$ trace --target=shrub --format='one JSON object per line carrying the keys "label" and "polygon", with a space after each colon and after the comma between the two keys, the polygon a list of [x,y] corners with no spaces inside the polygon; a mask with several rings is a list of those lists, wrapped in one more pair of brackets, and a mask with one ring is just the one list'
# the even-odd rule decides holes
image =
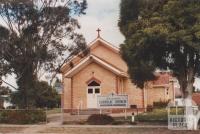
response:
{"label": "shrub", "polygon": [[90,116],[89,116],[87,120],[87,123],[91,125],[102,125],[111,124],[115,121],[114,120],[111,116],[105,115],[95,114]]}
{"label": "shrub", "polygon": [[160,101],[158,102],[153,102],[153,107],[156,108],[163,108],[167,107],[167,106],[169,102],[167,101]]}
{"label": "shrub", "polygon": [[152,112],[153,110],[153,106],[151,105],[147,105],[147,112]]}
{"label": "shrub", "polygon": [[0,123],[17,124],[31,124],[35,123],[44,122],[46,119],[46,114],[44,110],[4,110],[0,111]]}

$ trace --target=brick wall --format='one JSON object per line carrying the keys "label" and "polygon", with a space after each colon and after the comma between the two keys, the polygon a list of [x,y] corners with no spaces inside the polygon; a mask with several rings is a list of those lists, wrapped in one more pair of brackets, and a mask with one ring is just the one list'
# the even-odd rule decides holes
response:
{"label": "brick wall", "polygon": [[101,94],[104,95],[105,95],[114,91],[116,91],[116,75],[98,65],[99,64],[93,63],[91,63],[86,67],[80,71],[80,72],[73,76],[73,108],[76,108],[81,100],[82,100],[83,104],[83,108],[87,108],[87,81],[94,77],[102,82],[100,86],[101,90]]}

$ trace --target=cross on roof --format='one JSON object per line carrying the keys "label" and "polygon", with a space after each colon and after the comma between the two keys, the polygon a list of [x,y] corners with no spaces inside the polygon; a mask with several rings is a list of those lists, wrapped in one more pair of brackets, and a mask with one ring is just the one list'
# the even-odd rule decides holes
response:
{"label": "cross on roof", "polygon": [[98,32],[98,36],[96,37],[100,37],[100,31],[102,31],[98,28],[96,31]]}

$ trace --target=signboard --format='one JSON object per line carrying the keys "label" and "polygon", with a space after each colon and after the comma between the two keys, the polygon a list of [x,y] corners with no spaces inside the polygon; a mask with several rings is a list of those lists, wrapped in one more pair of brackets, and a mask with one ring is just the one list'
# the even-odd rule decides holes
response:
{"label": "signboard", "polygon": [[58,93],[58,94],[62,94],[63,88],[63,84],[60,82],[56,82],[54,88],[55,86],[55,88]]}
{"label": "signboard", "polygon": [[111,93],[113,94],[110,94],[105,96],[101,95],[97,96],[97,102],[98,108],[128,108],[128,95],[118,95]]}
{"label": "signboard", "polygon": [[168,115],[168,129],[175,130],[187,130],[187,124],[186,117],[183,115]]}

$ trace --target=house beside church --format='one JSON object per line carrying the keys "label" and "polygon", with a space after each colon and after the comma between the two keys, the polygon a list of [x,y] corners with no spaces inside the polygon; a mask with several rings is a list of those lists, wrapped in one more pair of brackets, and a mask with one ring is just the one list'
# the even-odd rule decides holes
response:
{"label": "house beside church", "polygon": [[62,104],[63,109],[76,109],[81,106],[82,109],[93,109],[97,108],[97,95],[107,95],[112,93],[119,94],[128,95],[128,104],[130,108],[133,105],[137,106],[137,108],[145,108],[149,105],[153,105],[153,102],[163,101],[174,100],[175,95],[174,89],[173,78],[169,72],[162,72],[158,73],[158,79],[147,83],[145,87],[142,90],[132,83],[127,72],[128,68],[125,62],[121,57],[119,48],[106,41],[102,38],[99,35],[95,40],[88,44],[90,51],[86,56],[82,57],[77,55],[62,65],[61,69],[64,87],[61,98]]}

